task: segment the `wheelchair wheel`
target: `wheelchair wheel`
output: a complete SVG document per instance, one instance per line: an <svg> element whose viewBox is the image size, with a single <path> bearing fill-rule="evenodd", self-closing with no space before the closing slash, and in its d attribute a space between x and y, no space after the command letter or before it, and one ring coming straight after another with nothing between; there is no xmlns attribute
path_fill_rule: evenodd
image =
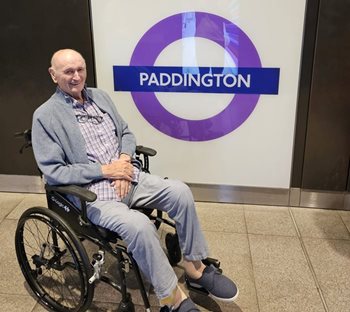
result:
<svg viewBox="0 0 350 312"><path fill-rule="evenodd" d="M90 305L93 298L94 290L94 285L88 283L88 279L93 275L89 259L83 246L77 237L64 220L55 213L46 208L40 208L36 207L25 211L19 220L16 231L15 240L16 252L18 261L25 278L30 287L38 298L41 304L50 309L61 312L76 311L85 311Z"/></svg>
<svg viewBox="0 0 350 312"><path fill-rule="evenodd" d="M182 256L181 250L179 245L178 236L177 234L167 233L165 238L165 242L168 254L168 258L171 265L174 266L178 264L181 260Z"/></svg>

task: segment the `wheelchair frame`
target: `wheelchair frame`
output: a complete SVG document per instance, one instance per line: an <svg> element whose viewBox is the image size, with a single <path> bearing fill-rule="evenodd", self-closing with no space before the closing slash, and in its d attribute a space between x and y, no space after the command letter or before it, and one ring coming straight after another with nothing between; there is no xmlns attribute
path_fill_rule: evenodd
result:
<svg viewBox="0 0 350 312"><path fill-rule="evenodd" d="M93 301L95 282L100 281L107 283L119 292L122 298L117 311L135 311L131 296L127 289L125 273L132 267L137 281L146 311L150 311L150 305L144 283L138 266L132 255L127 250L118 234L90 222L87 217L87 202L92 202L96 200L96 194L82 187L74 185L60 186L45 185L48 208L34 207L25 211L19 219L15 236L16 255L23 274L28 284L38 298L40 303L51 310L62 312L82 312L87 310ZM175 234L167 233L165 240L169 260L172 265L176 265L181 259L181 253L176 232L175 223L164 218L161 211L157 210L155 217L150 210L143 210L154 223L158 230L161 223L167 224L175 229ZM103 274L102 270L105 260L105 251L116 259L117 270L121 283L117 283L108 276ZM156 155L156 150L137 145L136 158L142 165L142 170L149 173L149 157ZM99 248L98 252L93 254L91 261L83 244L84 240L90 241ZM23 149L31 146L31 133L29 129L15 135L24 137L25 143L20 150L22 154ZM80 209L67 199L67 195L74 196L80 200ZM218 260L211 258L206 258L205 263L214 265L219 268L220 264ZM192 289L205 293L202 289Z"/></svg>

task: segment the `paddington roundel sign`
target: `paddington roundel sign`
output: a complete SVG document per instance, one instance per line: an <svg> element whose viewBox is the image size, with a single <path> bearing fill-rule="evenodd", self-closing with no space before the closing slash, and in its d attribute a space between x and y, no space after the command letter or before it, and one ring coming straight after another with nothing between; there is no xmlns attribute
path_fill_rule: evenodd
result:
<svg viewBox="0 0 350 312"><path fill-rule="evenodd" d="M134 49L129 66L113 66L115 91L130 91L135 104L142 115L151 125L163 133L177 139L188 141L207 141L219 138L230 133L244 123L253 111L257 104L261 94L278 94L279 68L262 68L261 62L256 49L252 42L240 28L230 21L217 15L201 12L190 12L195 18L195 33L189 34L183 31L184 13L175 14L162 20L150 28L141 38ZM208 39L222 47L237 62L237 68L197 68L196 74L185 74L182 66L160 67L154 65L160 53L172 43L190 36ZM165 109L156 97L155 92L191 92L232 93L233 97L229 104L221 111L215 115L208 118L197 120L184 119L171 113Z"/></svg>

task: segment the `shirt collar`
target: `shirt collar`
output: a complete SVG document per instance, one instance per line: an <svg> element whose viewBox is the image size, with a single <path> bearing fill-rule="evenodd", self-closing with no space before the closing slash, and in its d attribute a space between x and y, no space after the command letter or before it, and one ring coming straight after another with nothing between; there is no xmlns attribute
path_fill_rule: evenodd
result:
<svg viewBox="0 0 350 312"><path fill-rule="evenodd" d="M65 92L58 86L57 85L56 91L63 96L67 104L71 104L74 106L72 107L82 106L83 104L79 102L70 95ZM82 91L83 96L84 100L84 102L86 101L90 102L91 99L89 98L87 90L86 85Z"/></svg>

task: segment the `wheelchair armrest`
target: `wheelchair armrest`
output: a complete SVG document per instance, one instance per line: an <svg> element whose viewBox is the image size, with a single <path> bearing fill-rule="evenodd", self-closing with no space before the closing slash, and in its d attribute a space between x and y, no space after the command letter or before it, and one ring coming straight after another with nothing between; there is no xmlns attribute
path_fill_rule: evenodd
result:
<svg viewBox="0 0 350 312"><path fill-rule="evenodd" d="M136 146L136 154L138 155L143 154L150 157L155 156L157 153L157 151L151 148L142 146L143 145L140 145Z"/></svg>
<svg viewBox="0 0 350 312"><path fill-rule="evenodd" d="M45 185L45 189L48 191L55 191L59 193L76 196L81 200L89 202L92 202L96 200L97 196L94 192L90 191L85 188L75 185L54 186L50 185Z"/></svg>

